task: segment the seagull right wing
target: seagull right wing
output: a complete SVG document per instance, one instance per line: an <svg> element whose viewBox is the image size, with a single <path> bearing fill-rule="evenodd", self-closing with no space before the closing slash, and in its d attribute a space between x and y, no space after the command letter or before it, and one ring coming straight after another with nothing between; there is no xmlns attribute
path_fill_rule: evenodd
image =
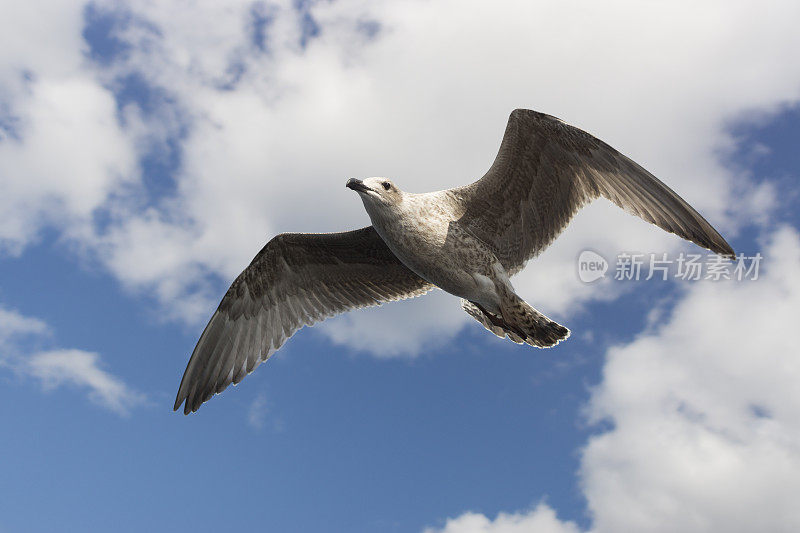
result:
<svg viewBox="0 0 800 533"><path fill-rule="evenodd" d="M464 211L460 221L466 228L492 248L503 265L511 273L516 273L524 267L526 261L544 250L563 230L580 207L602 195L626 211L681 237L729 258L734 255L732 248L708 222L682 198L645 169L607 144L589 134L554 117L530 110L518 109L511 113L497 157L488 172L479 180L469 185L448 191L461 204Z"/></svg>
<svg viewBox="0 0 800 533"><path fill-rule="evenodd" d="M185 371L174 406L176 411L185 400L184 413L194 412L216 393L220 393L231 383L237 384L258 365L269 358L292 334L302 327L349 310L422 295L432 289L432 285L415 274L399 261L373 228L368 227L348 232L327 234L281 234L272 239L256 256L251 263L234 281L207 325L196 346Z"/></svg>

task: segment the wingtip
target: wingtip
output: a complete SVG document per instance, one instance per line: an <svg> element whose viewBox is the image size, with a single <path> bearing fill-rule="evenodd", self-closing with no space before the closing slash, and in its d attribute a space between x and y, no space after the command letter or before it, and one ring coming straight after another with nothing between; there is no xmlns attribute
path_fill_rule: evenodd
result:
<svg viewBox="0 0 800 533"><path fill-rule="evenodd" d="M729 245L727 245L727 247L724 251L723 256L731 260L736 259L736 253L733 248Z"/></svg>
<svg viewBox="0 0 800 533"><path fill-rule="evenodd" d="M181 402L177 403L173 406L173 412L177 412L180 410L182 403L184 407L183 412L184 415L188 415L191 411L188 410L188 402L184 403L182 400Z"/></svg>
<svg viewBox="0 0 800 533"><path fill-rule="evenodd" d="M184 405L183 414L187 415L197 410L196 407L194 410L190 409L190 399L187 397L182 397L180 395L174 404L173 408L173 412L178 412L182 404Z"/></svg>
<svg viewBox="0 0 800 533"><path fill-rule="evenodd" d="M202 405L218 394L217 392L203 395L198 393L199 392L195 390L190 393L185 395L180 394L173 407L173 411L178 411L182 403L183 405L183 414L186 415L197 412Z"/></svg>
<svg viewBox="0 0 800 533"><path fill-rule="evenodd" d="M710 249L715 253L726 259L732 260L736 260L736 253L732 247L725 240L720 237L722 242Z"/></svg>

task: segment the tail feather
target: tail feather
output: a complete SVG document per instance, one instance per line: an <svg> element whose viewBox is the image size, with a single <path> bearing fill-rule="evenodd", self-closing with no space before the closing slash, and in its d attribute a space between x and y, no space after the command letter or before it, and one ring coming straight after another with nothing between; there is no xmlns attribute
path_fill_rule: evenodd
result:
<svg viewBox="0 0 800 533"><path fill-rule="evenodd" d="M501 338L507 337L514 342L518 344L526 343L532 346L543 348L551 347L570 336L569 329L551 320L539 312L514 294L515 298L501 306L502 317L484 312L480 307L469 301L462 299L461 304L463 309L490 331Z"/></svg>
<svg viewBox="0 0 800 533"><path fill-rule="evenodd" d="M493 324L488 315L484 314L473 302L465 299L461 299L461 305L465 312L466 312L484 326L488 330L500 338L506 338L506 331L501 327Z"/></svg>

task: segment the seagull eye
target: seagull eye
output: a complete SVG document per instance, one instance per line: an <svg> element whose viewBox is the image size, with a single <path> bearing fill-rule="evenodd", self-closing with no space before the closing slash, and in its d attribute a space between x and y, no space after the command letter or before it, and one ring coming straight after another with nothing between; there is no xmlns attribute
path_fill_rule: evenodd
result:
<svg viewBox="0 0 800 533"><path fill-rule="evenodd" d="M383 182L382 185L385 190L389 190L391 188L391 184L388 182Z"/></svg>

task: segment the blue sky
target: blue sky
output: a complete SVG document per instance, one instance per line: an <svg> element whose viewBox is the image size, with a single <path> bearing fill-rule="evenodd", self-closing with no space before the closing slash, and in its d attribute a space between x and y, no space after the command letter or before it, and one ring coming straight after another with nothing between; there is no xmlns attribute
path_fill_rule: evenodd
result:
<svg viewBox="0 0 800 533"><path fill-rule="evenodd" d="M274 531L651 531L796 530L800 520L792 498L800 476L800 396L796 392L796 321L800 314L800 219L797 214L800 71L784 54L800 44L791 23L798 8L787 1L769 12L750 2L648 6L620 1L603 9L554 3L478 5L402 2L365 4L337 2L153 4L147 7L108 2L49 4L50 16L26 6L0 24L6 39L0 58L0 283L0 407L5 428L0 446L0 531L268 529ZM349 176L388 175L408 190L432 190L471 181L485 171L497 149L508 112L519 106L555 114L596 134L653 171L706 215L738 252L765 255L758 282L579 282L575 258L589 247L610 258L620 251L665 252L698 251L602 202L583 211L559 241L514 280L520 295L573 331L567 343L542 351L497 340L460 311L457 300L440 294L355 313L300 332L253 374L187 418L170 410L184 368L201 329L230 282L270 236L282 231L334 231L368 223L359 200L342 186Z"/></svg>

